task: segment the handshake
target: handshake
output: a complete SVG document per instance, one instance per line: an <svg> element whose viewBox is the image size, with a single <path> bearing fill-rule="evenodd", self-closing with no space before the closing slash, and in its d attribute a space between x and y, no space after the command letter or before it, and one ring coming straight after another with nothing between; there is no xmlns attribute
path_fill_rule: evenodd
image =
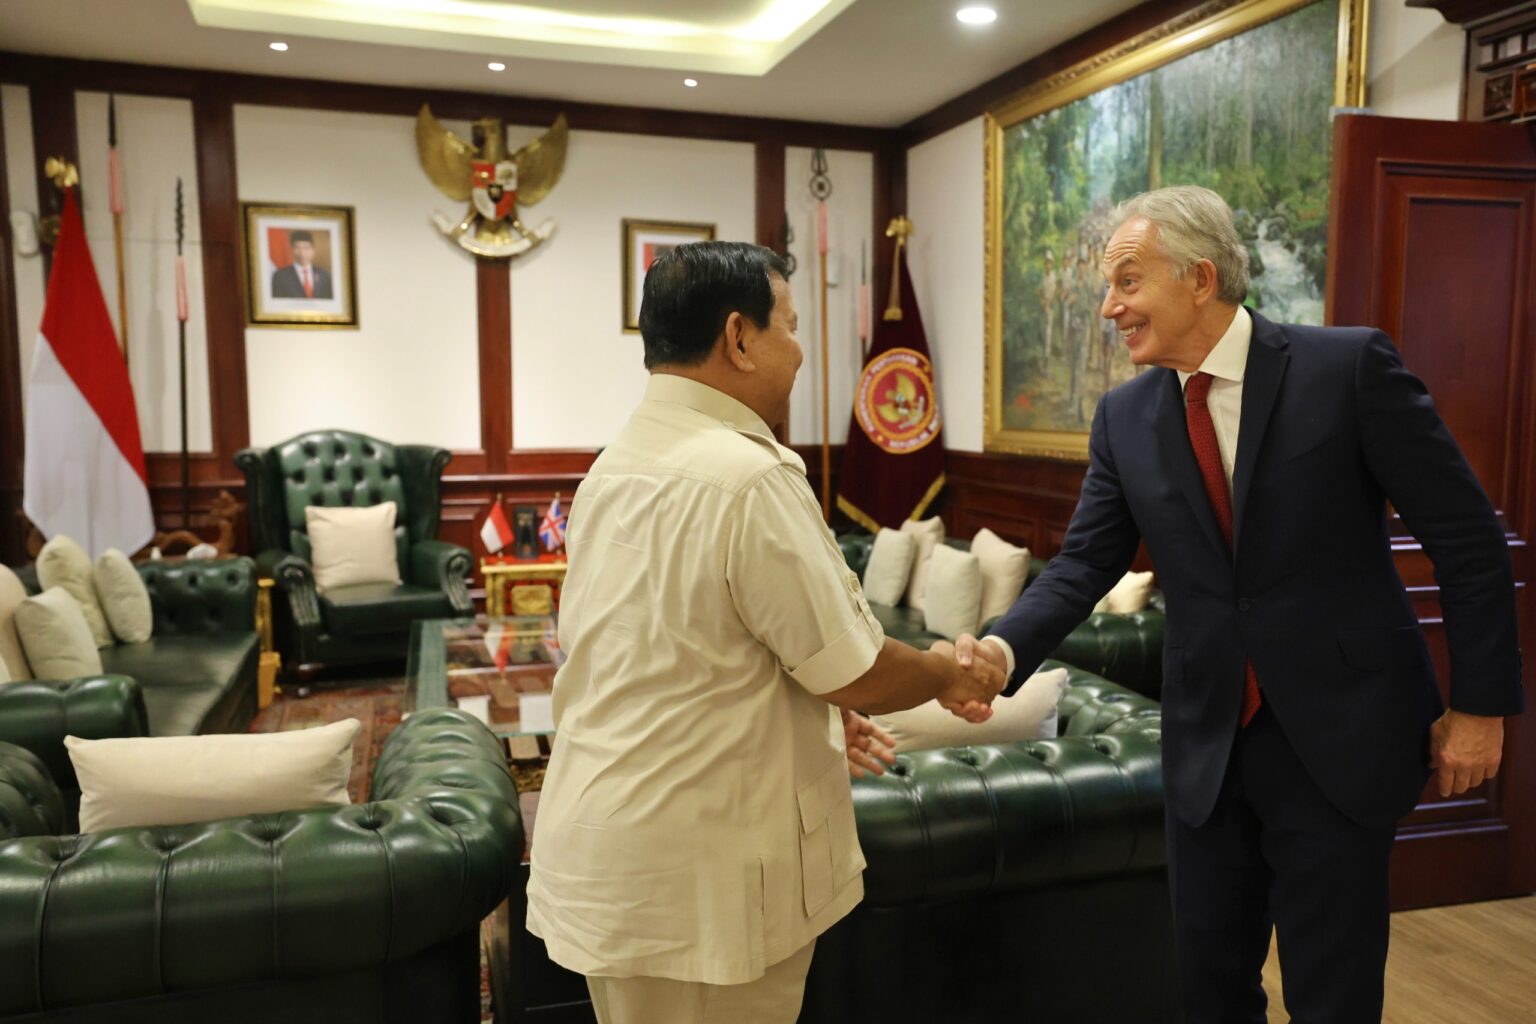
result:
<svg viewBox="0 0 1536 1024"><path fill-rule="evenodd" d="M985 643L968 634L962 634L953 645L948 641L937 641L929 650L929 656L945 660L944 669L949 679L936 698L946 710L973 724L983 722L991 717L993 699L1001 693L1008 681L1007 658L997 643Z"/></svg>

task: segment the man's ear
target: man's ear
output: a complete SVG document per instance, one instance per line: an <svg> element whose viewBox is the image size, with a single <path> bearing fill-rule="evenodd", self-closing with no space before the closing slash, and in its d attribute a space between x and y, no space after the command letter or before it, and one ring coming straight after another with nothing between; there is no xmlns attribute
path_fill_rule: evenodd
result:
<svg viewBox="0 0 1536 1024"><path fill-rule="evenodd" d="M1199 304L1211 300L1216 294L1218 290L1218 274L1213 262L1207 259L1201 259L1195 263L1191 269L1193 280L1195 301Z"/></svg>
<svg viewBox="0 0 1536 1024"><path fill-rule="evenodd" d="M755 370L755 364L748 355L746 343L747 333L747 320L738 310L729 314L723 330L723 343L726 357L736 369L747 373Z"/></svg>

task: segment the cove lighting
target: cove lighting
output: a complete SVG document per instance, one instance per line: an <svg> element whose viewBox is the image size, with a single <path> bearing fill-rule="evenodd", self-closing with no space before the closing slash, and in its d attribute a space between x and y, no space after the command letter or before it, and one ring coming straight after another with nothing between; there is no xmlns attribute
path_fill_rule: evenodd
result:
<svg viewBox="0 0 1536 1024"><path fill-rule="evenodd" d="M967 25L985 25L994 22L997 17L996 11L991 8L980 6L972 6L959 9L956 13L957 19Z"/></svg>
<svg viewBox="0 0 1536 1024"><path fill-rule="evenodd" d="M286 42L275 41L269 44L269 48L274 51L281 52L287 51L290 48Z"/></svg>
<svg viewBox="0 0 1536 1024"><path fill-rule="evenodd" d="M506 70L506 65L501 62L489 62L487 65L488 69L494 72L500 72Z"/></svg>
<svg viewBox="0 0 1536 1024"><path fill-rule="evenodd" d="M691 78L686 78L682 81L685 87L694 88L698 86L698 80Z"/></svg>

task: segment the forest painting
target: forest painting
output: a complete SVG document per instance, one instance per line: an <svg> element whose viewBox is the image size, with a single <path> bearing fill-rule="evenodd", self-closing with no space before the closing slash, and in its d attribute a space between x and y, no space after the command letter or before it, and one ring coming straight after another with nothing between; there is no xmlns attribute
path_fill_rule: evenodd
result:
<svg viewBox="0 0 1536 1024"><path fill-rule="evenodd" d="M988 381L988 448L1070 457L1086 455L1086 433L1099 397L1136 373L1113 325L1098 314L1105 287L1099 263L1115 203L1138 192L1173 184L1207 185L1228 200L1250 252L1252 280L1247 303L1276 321L1322 323L1329 196L1331 124L1340 0L1324 0L1017 123L993 125L994 210L991 280L1000 296L991 328Z"/></svg>

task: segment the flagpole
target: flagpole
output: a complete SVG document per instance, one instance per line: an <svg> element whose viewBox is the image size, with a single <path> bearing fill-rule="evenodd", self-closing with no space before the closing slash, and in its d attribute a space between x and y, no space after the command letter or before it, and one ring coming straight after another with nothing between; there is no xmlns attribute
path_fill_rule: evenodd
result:
<svg viewBox="0 0 1536 1024"><path fill-rule="evenodd" d="M831 517L830 427L829 356L828 291L828 250L827 205L824 199L818 203L818 244L820 260L821 391L821 502L824 519L830 523Z"/></svg>
<svg viewBox="0 0 1536 1024"><path fill-rule="evenodd" d="M892 219L886 230L886 237L895 237L896 241L893 252L890 288L888 299L888 305L883 314L883 319L887 321L900 321L903 317L899 284L899 274L901 251L913 229L911 220L904 215Z"/></svg>
<svg viewBox="0 0 1536 1024"><path fill-rule="evenodd" d="M180 424L181 519L183 529L190 529L189 486L188 396L187 381L186 331L189 317L189 304L185 276L185 266L183 254L184 228L184 213L182 181L178 176L176 189L175 222L177 237L176 294L178 329Z"/></svg>
<svg viewBox="0 0 1536 1024"><path fill-rule="evenodd" d="M113 220L115 246L117 295L119 310L119 336L125 364L129 361L129 326L126 294L123 225L123 216L125 208L121 171L117 146L117 127L115 109L115 96L109 96L109 188L110 204Z"/></svg>

